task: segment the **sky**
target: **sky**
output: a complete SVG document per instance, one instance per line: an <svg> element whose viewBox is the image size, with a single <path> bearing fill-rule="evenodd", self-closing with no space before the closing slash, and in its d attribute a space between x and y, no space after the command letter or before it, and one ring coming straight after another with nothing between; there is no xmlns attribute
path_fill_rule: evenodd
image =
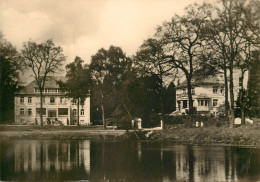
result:
<svg viewBox="0 0 260 182"><path fill-rule="evenodd" d="M67 57L66 62L69 63L73 61L76 55L80 57L87 63L90 63L91 57L101 48L108 49L110 45L119 46L129 56L134 54L145 39L152 37L155 32L157 26L170 19L175 14L182 15L186 6L195 2L200 3L204 0L0 0L0 30L6 39L12 43L20 51L24 42L31 40L40 43L52 38L56 46L62 46L65 56ZM208 2L213 0L206 0Z"/></svg>

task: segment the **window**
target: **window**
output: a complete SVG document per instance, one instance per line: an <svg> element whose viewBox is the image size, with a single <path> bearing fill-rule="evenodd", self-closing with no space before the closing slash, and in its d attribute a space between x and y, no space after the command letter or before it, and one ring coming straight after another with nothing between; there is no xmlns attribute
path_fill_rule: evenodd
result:
<svg viewBox="0 0 260 182"><path fill-rule="evenodd" d="M50 98L50 103L53 104L55 103L55 98L53 97Z"/></svg>
<svg viewBox="0 0 260 182"><path fill-rule="evenodd" d="M58 93L59 91L59 89L57 88L46 88L42 91L46 93L48 92L49 93Z"/></svg>
<svg viewBox="0 0 260 182"><path fill-rule="evenodd" d="M73 104L77 104L77 100L75 99L73 99L72 102Z"/></svg>
<svg viewBox="0 0 260 182"><path fill-rule="evenodd" d="M60 97L60 103L62 103L63 99L63 97Z"/></svg>
<svg viewBox="0 0 260 182"><path fill-rule="evenodd" d="M224 91L224 86L221 86L220 92L223 93Z"/></svg>
<svg viewBox="0 0 260 182"><path fill-rule="evenodd" d="M39 117L40 113L40 108L36 108L36 113ZM46 108L42 108L42 114L45 115L46 115Z"/></svg>
<svg viewBox="0 0 260 182"><path fill-rule="evenodd" d="M77 116L77 110L75 109L73 109L73 116Z"/></svg>
<svg viewBox="0 0 260 182"><path fill-rule="evenodd" d="M199 100L198 103L199 106L204 106L204 104L203 100Z"/></svg>
<svg viewBox="0 0 260 182"><path fill-rule="evenodd" d="M205 100L205 106L208 106L208 100Z"/></svg>
<svg viewBox="0 0 260 182"><path fill-rule="evenodd" d="M84 105L85 104L85 100L81 99L80 102L81 105Z"/></svg>
<svg viewBox="0 0 260 182"><path fill-rule="evenodd" d="M24 97L20 97L20 103L24 103Z"/></svg>
<svg viewBox="0 0 260 182"><path fill-rule="evenodd" d="M217 86L213 86L213 93L217 93L218 91L218 87Z"/></svg>
<svg viewBox="0 0 260 182"><path fill-rule="evenodd" d="M83 117L84 113L84 109L81 109L81 114Z"/></svg>
<svg viewBox="0 0 260 182"><path fill-rule="evenodd" d="M28 114L29 116L32 115L32 109L30 107L28 110Z"/></svg>
<svg viewBox="0 0 260 182"><path fill-rule="evenodd" d="M213 106L217 106L218 104L218 99L213 99Z"/></svg>
<svg viewBox="0 0 260 182"><path fill-rule="evenodd" d="M24 109L22 107L20 110L20 115L24 115Z"/></svg>
<svg viewBox="0 0 260 182"><path fill-rule="evenodd" d="M39 88L35 88L35 93L39 93L40 92Z"/></svg>
<svg viewBox="0 0 260 182"><path fill-rule="evenodd" d="M32 103L32 97L28 97L28 103Z"/></svg>
<svg viewBox="0 0 260 182"><path fill-rule="evenodd" d="M65 116L66 115L67 117L68 113L68 108L58 108L58 114L59 116L64 115Z"/></svg>
<svg viewBox="0 0 260 182"><path fill-rule="evenodd" d="M209 106L209 101L207 100L198 100L198 106Z"/></svg>
<svg viewBox="0 0 260 182"><path fill-rule="evenodd" d="M191 91L192 95L195 95L195 89L193 87Z"/></svg>

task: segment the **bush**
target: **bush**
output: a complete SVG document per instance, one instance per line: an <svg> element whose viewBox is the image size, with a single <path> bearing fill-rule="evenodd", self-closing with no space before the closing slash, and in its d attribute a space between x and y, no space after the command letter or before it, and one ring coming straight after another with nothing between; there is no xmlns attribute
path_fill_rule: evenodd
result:
<svg viewBox="0 0 260 182"><path fill-rule="evenodd" d="M215 126L219 127L226 124L228 122L221 118L212 117L208 116L194 115L192 117L192 126L195 126L195 124L198 120L198 122L203 122L203 125L206 126ZM180 116L166 116L164 120L165 120L165 124L170 125L174 125L183 124L187 126L190 126L191 116L189 115L184 115Z"/></svg>
<svg viewBox="0 0 260 182"><path fill-rule="evenodd" d="M118 122L117 125L117 129L121 129L128 130L132 128L131 123L130 121L124 121L122 122Z"/></svg>

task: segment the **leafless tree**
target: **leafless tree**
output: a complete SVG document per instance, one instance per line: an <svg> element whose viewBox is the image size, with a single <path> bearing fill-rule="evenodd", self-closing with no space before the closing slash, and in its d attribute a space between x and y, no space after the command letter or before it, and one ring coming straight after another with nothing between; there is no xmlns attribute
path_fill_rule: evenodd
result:
<svg viewBox="0 0 260 182"><path fill-rule="evenodd" d="M32 78L33 76L35 82L39 89L40 93L40 117L41 127L43 127L43 112L42 114L43 108L43 93L47 79L51 78L56 72L61 70L62 63L65 61L65 57L62 53L62 48L58 46L55 46L52 40L47 40L46 42L40 43L39 44L35 42L31 41L24 43L23 48L21 51L21 58L25 61L26 67L30 69L32 72Z"/></svg>

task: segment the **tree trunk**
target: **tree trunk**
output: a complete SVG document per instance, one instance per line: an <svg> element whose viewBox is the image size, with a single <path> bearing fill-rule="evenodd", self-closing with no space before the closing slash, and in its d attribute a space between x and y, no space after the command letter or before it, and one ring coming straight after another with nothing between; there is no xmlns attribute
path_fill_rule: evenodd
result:
<svg viewBox="0 0 260 182"><path fill-rule="evenodd" d="M78 96L77 108L78 112L77 119L77 126L79 126L79 114L80 114L79 110L79 106L80 98Z"/></svg>
<svg viewBox="0 0 260 182"><path fill-rule="evenodd" d="M192 127L193 119L193 113L194 115L193 107L192 92L191 78L190 76L186 76L187 80L188 97L189 103L189 114L191 118L190 119L190 127Z"/></svg>
<svg viewBox="0 0 260 182"><path fill-rule="evenodd" d="M245 111L244 102L242 106L241 104L241 124L245 124Z"/></svg>
<svg viewBox="0 0 260 182"><path fill-rule="evenodd" d="M250 70L252 69L251 64L249 64L248 69L248 73L247 86L246 94L245 99L245 105L248 104L248 100L250 103L249 98L249 90L250 76ZM249 116L250 116L250 115L248 112Z"/></svg>
<svg viewBox="0 0 260 182"><path fill-rule="evenodd" d="M2 100L2 90L3 86L1 84L0 91L0 123L3 122L3 115L2 112L3 114Z"/></svg>
<svg viewBox="0 0 260 182"><path fill-rule="evenodd" d="M240 101L240 106L241 120L241 124L245 124L245 114L244 99L244 88L243 84L244 80L244 70L241 70L241 87L239 84L240 90L240 99L239 97Z"/></svg>
<svg viewBox="0 0 260 182"><path fill-rule="evenodd" d="M233 86L234 88L233 79L233 72L235 56L236 56L235 54L234 41L235 39L233 35L233 29L234 27L232 19L231 9L233 5L233 1L230 1L228 12L228 27L230 43L230 56L229 61L230 79L230 98L230 127L233 128L234 126L234 93Z"/></svg>
<svg viewBox="0 0 260 182"><path fill-rule="evenodd" d="M228 80L227 73L226 62L224 59L224 68L223 72L224 70L224 75L225 89L225 117L228 118L229 111L229 107L228 94Z"/></svg>
<svg viewBox="0 0 260 182"><path fill-rule="evenodd" d="M245 124L245 108L244 93L243 83L244 79L244 70L241 70L241 86L240 101L241 116L241 124Z"/></svg>
<svg viewBox="0 0 260 182"><path fill-rule="evenodd" d="M102 90L101 93L101 103L102 117L104 129L106 129L106 125L105 116L104 109L103 100L104 96Z"/></svg>
<svg viewBox="0 0 260 182"><path fill-rule="evenodd" d="M187 80L187 84L188 94L189 106L189 110L192 110L193 108L192 92L192 90L191 80L189 77L189 80ZM192 111L191 113L193 113Z"/></svg>
<svg viewBox="0 0 260 182"><path fill-rule="evenodd" d="M234 88L233 83L233 60L231 60L230 63L230 86L229 84L230 88L230 106L231 104L230 111L230 127L233 128L234 126L234 118L235 120L234 115L234 95L233 86Z"/></svg>
<svg viewBox="0 0 260 182"><path fill-rule="evenodd" d="M165 121L164 118L165 120L164 109L163 94L164 96L163 91L163 82L161 78L160 80L160 101L161 109L162 119L161 117L162 123L162 129L166 128L165 127L165 123L163 122Z"/></svg>
<svg viewBox="0 0 260 182"><path fill-rule="evenodd" d="M43 126L43 89L40 89L40 124L42 128Z"/></svg>

